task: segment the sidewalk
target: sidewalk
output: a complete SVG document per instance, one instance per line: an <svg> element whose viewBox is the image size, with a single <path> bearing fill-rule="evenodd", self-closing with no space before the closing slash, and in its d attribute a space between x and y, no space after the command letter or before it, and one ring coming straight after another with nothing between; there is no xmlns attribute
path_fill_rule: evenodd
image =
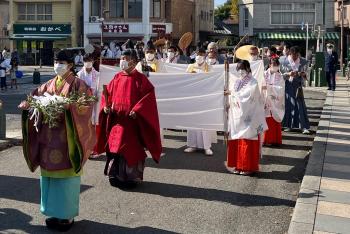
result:
<svg viewBox="0 0 350 234"><path fill-rule="evenodd" d="M339 78L336 92L328 91L327 97L322 114L321 118L304 178L300 190L289 229L288 233L292 234L309 233L350 233L350 111L349 82L343 78Z"/></svg>

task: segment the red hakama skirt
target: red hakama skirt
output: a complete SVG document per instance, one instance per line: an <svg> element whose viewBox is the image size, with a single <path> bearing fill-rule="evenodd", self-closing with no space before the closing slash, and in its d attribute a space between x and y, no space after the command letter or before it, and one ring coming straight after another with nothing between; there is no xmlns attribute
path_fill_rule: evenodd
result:
<svg viewBox="0 0 350 234"><path fill-rule="evenodd" d="M235 140L228 140L227 157L227 166L233 168L240 171L249 172L254 172L259 171L260 149L260 139L255 140L243 139L239 139Z"/></svg>
<svg viewBox="0 0 350 234"><path fill-rule="evenodd" d="M101 130L100 125L96 124L98 125L94 125L95 129L96 136L98 136L99 135ZM95 147L94 145L93 153L91 154L97 155L98 148L98 144L96 143Z"/></svg>
<svg viewBox="0 0 350 234"><path fill-rule="evenodd" d="M264 136L264 140L263 144L272 145L281 145L282 143L282 127L281 123L278 122L273 119L273 117L267 117L266 120L268 126L268 130L265 132Z"/></svg>

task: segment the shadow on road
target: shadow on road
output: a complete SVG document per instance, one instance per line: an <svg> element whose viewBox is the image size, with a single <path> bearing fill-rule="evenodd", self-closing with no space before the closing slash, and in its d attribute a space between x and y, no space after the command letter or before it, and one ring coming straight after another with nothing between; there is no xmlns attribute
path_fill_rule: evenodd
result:
<svg viewBox="0 0 350 234"><path fill-rule="evenodd" d="M19 201L27 202L31 203L40 204L40 180L38 179L23 177L0 175L0 198L2 198ZM81 185L81 193L93 187L86 185Z"/></svg>
<svg viewBox="0 0 350 234"><path fill-rule="evenodd" d="M294 201L283 199L260 195L245 194L214 189L202 188L186 186L182 185L170 184L156 182L144 181L140 186L130 191L131 192L135 193L135 192L151 194L167 197L178 198L200 199L202 200L223 202L238 206L254 207L257 206L281 206L294 207L295 203Z"/></svg>
<svg viewBox="0 0 350 234"><path fill-rule="evenodd" d="M33 219L32 217L18 210L5 208L6 209L0 209L0 232L5 231L11 230L21 231L27 233L53 233L53 231L48 230L45 225L32 225L31 223ZM65 233L103 233L105 234L112 233L160 233L171 234L176 232L173 232L155 228L145 226L143 227L130 228L96 222L88 220L83 220L75 223L75 224L70 231Z"/></svg>

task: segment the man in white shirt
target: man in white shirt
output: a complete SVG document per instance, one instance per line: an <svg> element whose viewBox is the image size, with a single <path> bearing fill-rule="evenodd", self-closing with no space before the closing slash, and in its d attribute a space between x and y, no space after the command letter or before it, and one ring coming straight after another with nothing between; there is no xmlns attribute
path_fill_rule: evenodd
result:
<svg viewBox="0 0 350 234"><path fill-rule="evenodd" d="M1 86L1 90L7 90L6 78L6 74L11 68L11 64L10 66L11 60L11 56L8 52L4 52L6 53L3 53L3 58L5 58L1 61L0 59L0 74Z"/></svg>

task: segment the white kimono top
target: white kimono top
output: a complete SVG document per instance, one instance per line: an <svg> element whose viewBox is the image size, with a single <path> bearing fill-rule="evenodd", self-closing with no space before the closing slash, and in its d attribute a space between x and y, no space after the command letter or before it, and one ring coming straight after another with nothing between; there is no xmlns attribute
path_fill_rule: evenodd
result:
<svg viewBox="0 0 350 234"><path fill-rule="evenodd" d="M242 139L246 139L257 140L259 135L268 129L266 121L264 107L264 103L262 97L260 93L258 84L257 80L253 78L251 74L249 74L244 78L240 79L230 73L230 87L231 95L229 101L230 106L228 116L228 126L229 136L231 140Z"/></svg>
<svg viewBox="0 0 350 234"><path fill-rule="evenodd" d="M277 122L282 122L285 112L285 81L280 72L272 73L271 73L269 68L264 74L263 86L266 86L266 90L262 90L262 94L265 102L265 116L268 117L273 117L273 119Z"/></svg>

